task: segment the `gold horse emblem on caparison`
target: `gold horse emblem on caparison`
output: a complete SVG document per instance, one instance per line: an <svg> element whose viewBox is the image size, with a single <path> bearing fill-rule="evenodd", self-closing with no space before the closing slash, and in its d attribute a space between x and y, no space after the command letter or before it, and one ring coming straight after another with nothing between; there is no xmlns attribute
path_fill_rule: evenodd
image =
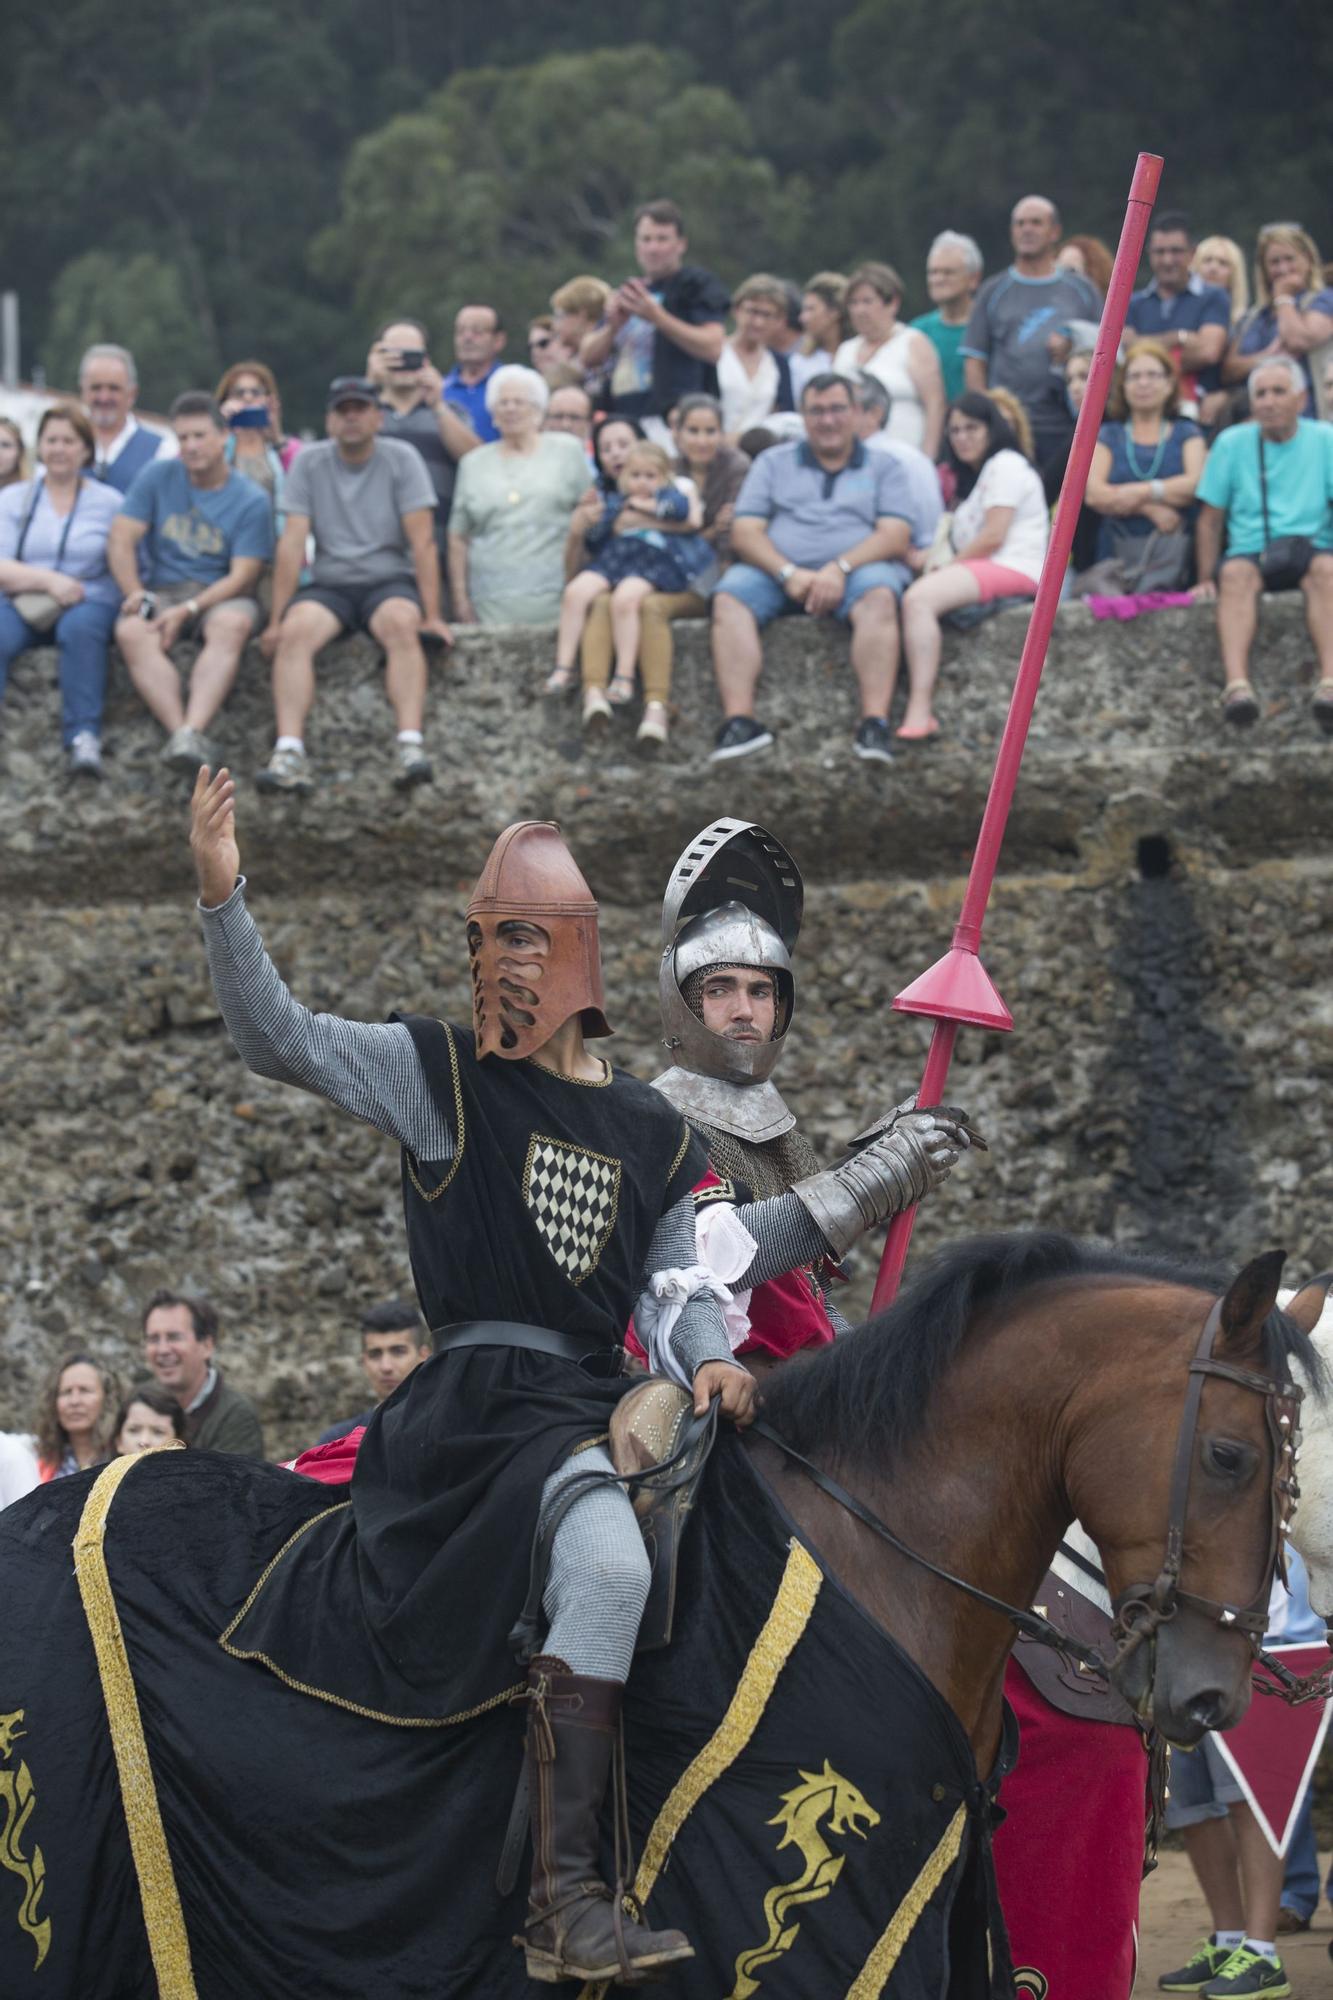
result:
<svg viewBox="0 0 1333 2000"><path fill-rule="evenodd" d="M825 1837L853 1834L864 1840L867 1831L880 1823L880 1814L871 1807L856 1787L833 1770L826 1758L822 1773L799 1772L801 1785L782 1796L782 1808L767 1824L785 1829L776 1850L795 1845L805 1864L801 1874L768 1890L763 1903L769 1933L761 1944L741 1952L735 1962L735 1981L728 2000L747 2000L759 1990L757 1973L792 1947L800 1930L799 1922L788 1922L789 1913L801 1905L821 1900L829 1895L843 1869L846 1856L833 1850Z"/></svg>
<svg viewBox="0 0 1333 2000"><path fill-rule="evenodd" d="M24 1889L17 1915L19 1926L33 1940L36 1952L34 1971L41 1968L51 1945L51 1919L38 1916L38 1907L44 1886L45 1866L40 1847L33 1847L30 1860L22 1851L22 1837L36 1802L34 1785L26 1761L13 1762L15 1741L28 1733L24 1727L25 1709L0 1714L0 1866L17 1875Z"/></svg>

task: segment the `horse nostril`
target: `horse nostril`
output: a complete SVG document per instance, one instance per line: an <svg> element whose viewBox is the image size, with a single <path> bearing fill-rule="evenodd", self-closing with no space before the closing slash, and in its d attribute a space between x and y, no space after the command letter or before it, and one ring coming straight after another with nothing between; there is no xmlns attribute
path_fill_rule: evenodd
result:
<svg viewBox="0 0 1333 2000"><path fill-rule="evenodd" d="M1227 1703L1223 1694L1216 1690L1204 1690L1191 1699L1186 1710L1189 1718L1207 1730L1216 1728L1226 1713Z"/></svg>

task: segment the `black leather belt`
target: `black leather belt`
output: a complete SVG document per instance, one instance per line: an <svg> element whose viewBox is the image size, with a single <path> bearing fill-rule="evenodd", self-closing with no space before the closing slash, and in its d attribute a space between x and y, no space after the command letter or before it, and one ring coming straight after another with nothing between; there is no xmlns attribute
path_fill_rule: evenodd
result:
<svg viewBox="0 0 1333 2000"><path fill-rule="evenodd" d="M504 1321L455 1322L431 1332L436 1352L488 1346L516 1347L544 1353L579 1364L596 1364L596 1373L620 1374L624 1355L623 1347L599 1344L591 1336L571 1334L553 1329Z"/></svg>

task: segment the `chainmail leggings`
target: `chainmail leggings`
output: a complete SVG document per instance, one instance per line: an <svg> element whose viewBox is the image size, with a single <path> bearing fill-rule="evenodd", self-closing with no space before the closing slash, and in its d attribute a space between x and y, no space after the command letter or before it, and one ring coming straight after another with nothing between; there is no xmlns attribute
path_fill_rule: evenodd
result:
<svg viewBox="0 0 1333 2000"><path fill-rule="evenodd" d="M550 1624L542 1650L563 1660L574 1673L626 1683L650 1582L650 1567L639 1526L624 1489L609 1486L586 1493L573 1503L555 1533L542 1607ZM542 1499L543 1515L569 1478L590 1470L615 1471L609 1456L602 1448L589 1448L567 1460L545 1483Z"/></svg>

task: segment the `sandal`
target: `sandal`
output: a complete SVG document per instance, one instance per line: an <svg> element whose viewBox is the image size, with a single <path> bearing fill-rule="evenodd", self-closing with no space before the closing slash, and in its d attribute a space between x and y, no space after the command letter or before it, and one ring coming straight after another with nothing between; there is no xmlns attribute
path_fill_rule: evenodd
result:
<svg viewBox="0 0 1333 2000"><path fill-rule="evenodd" d="M635 682L633 676L625 676L617 674L613 676L606 691L606 698L613 708L620 708L626 706L633 700L635 692Z"/></svg>
<svg viewBox="0 0 1333 2000"><path fill-rule="evenodd" d="M543 697L550 698L562 698L570 692L575 682L575 668L558 666L549 675L541 690Z"/></svg>
<svg viewBox="0 0 1333 2000"><path fill-rule="evenodd" d="M937 718L932 715L925 724L917 726L904 723L896 729L895 734L898 739L905 741L918 741L927 740L938 734L940 725Z"/></svg>
<svg viewBox="0 0 1333 2000"><path fill-rule="evenodd" d="M1317 684L1312 700L1312 712L1314 719L1322 731L1328 734L1333 734L1333 680L1324 680Z"/></svg>
<svg viewBox="0 0 1333 2000"><path fill-rule="evenodd" d="M1253 687L1247 680L1238 680L1229 684L1224 690L1223 699L1224 715L1226 722L1239 727L1248 727L1258 720L1260 711Z"/></svg>

